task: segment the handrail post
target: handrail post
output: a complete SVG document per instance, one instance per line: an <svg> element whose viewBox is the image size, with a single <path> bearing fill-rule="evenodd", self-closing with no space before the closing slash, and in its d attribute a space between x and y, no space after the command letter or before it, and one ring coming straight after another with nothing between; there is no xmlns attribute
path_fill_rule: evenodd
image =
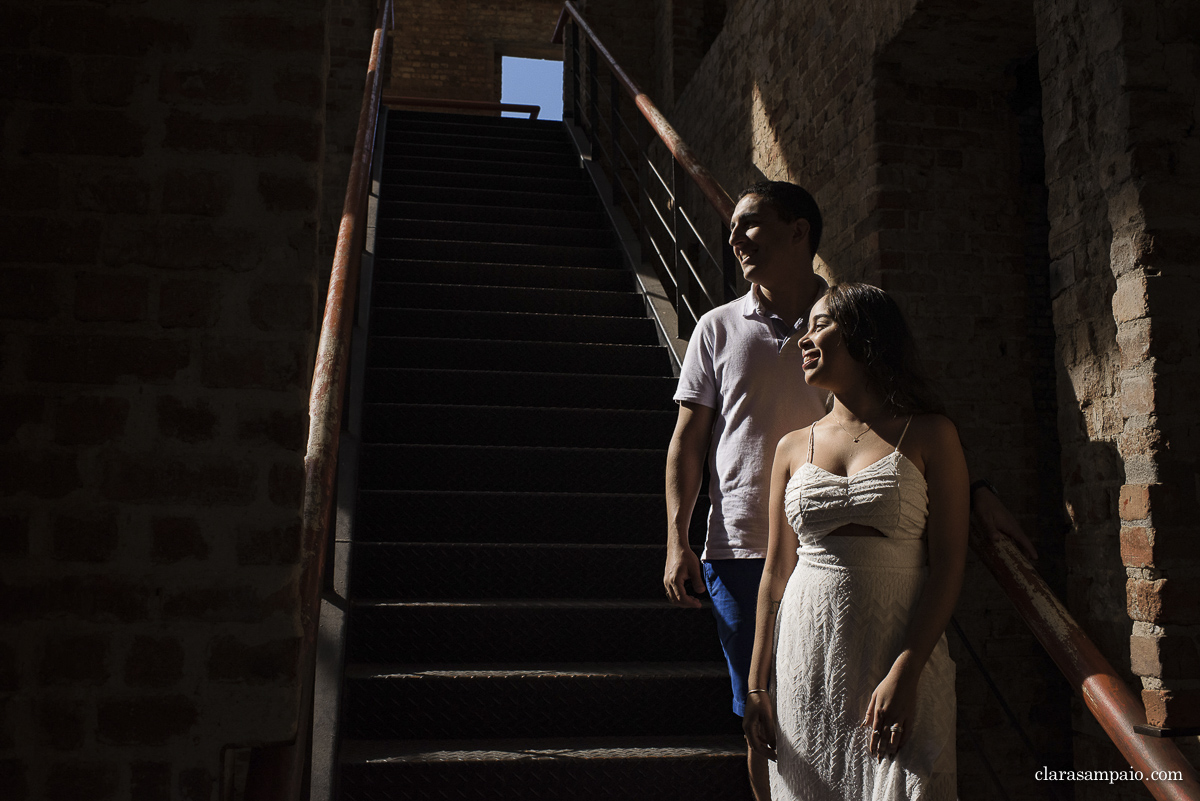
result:
<svg viewBox="0 0 1200 801"><path fill-rule="evenodd" d="M670 171L671 187L671 218L676 286L676 308L679 338L688 339L695 328L688 302L692 294L692 278L683 251L682 239L684 226L680 225L680 197L675 160L672 158Z"/></svg>
<svg viewBox="0 0 1200 801"><path fill-rule="evenodd" d="M588 127L589 141L593 150L592 156L594 160L597 154L599 141L599 114L598 97L599 93L598 60L596 49L593 43L589 40L587 48L588 96Z"/></svg>
<svg viewBox="0 0 1200 801"><path fill-rule="evenodd" d="M621 165L617 157L621 152L619 145L619 125L621 124L619 114L619 87L617 81L610 74L609 78L610 94L610 139L611 143L610 158L612 162L612 203L614 207L620 206L620 195L618 182L621 174Z"/></svg>
<svg viewBox="0 0 1200 801"><path fill-rule="evenodd" d="M582 122L581 97L581 86L579 40L579 27L572 19L570 40L571 54L571 83L572 115L577 122Z"/></svg>

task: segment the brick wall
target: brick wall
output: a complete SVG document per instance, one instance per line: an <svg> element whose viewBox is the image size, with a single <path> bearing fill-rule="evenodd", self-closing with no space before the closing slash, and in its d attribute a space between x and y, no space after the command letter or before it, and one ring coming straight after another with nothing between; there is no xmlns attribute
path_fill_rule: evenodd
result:
<svg viewBox="0 0 1200 801"><path fill-rule="evenodd" d="M554 58L562 51L549 43L561 8L559 0L503 0L499 3L479 0L398 0L396 7L397 28L393 36L393 52L388 90L408 96L497 101L501 98L501 58L505 56Z"/></svg>
<svg viewBox="0 0 1200 801"><path fill-rule="evenodd" d="M193 3L157 1L131 4L7 4L0 12L2 171L0 310L1 450L0 566L5 614L0 633L0 797L215 799L223 748L290 739L295 734L296 560L307 385L313 346L326 72L326 2Z"/></svg>

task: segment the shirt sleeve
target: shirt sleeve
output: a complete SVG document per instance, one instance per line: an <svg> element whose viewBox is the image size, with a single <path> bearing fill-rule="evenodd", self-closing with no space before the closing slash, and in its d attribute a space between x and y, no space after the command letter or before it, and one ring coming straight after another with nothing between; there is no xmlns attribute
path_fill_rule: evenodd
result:
<svg viewBox="0 0 1200 801"><path fill-rule="evenodd" d="M706 321L703 317L689 341L681 368L678 386L674 396L676 402L693 402L715 409L720 408L714 366L713 341L709 325L705 325Z"/></svg>

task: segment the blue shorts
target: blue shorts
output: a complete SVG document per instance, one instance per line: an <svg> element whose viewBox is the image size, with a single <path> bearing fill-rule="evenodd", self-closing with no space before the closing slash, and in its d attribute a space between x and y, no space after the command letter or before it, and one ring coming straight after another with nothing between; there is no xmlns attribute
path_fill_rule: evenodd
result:
<svg viewBox="0 0 1200 801"><path fill-rule="evenodd" d="M728 559L703 562L704 575L717 624L718 632L727 661L732 684L734 713L743 717L755 633L758 590L766 559Z"/></svg>

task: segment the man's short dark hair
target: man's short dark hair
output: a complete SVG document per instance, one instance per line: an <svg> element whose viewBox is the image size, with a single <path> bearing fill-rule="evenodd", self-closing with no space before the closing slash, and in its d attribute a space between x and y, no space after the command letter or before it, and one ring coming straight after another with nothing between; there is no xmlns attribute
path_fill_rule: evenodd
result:
<svg viewBox="0 0 1200 801"><path fill-rule="evenodd" d="M791 223L798 219L805 219L809 224L809 237L811 253L816 254L823 230L823 222L820 210L813 196L803 188L793 183L781 181L759 181L741 191L737 198L738 202L748 195L755 195L763 198L769 203L784 222Z"/></svg>

